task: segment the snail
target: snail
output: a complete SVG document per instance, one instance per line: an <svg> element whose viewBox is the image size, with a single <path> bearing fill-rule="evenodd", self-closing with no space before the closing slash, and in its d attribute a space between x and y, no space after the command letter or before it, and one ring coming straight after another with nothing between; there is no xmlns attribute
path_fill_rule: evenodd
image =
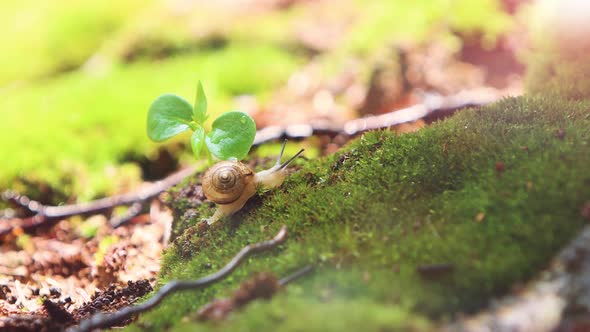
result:
<svg viewBox="0 0 590 332"><path fill-rule="evenodd" d="M211 218L205 220L208 224L212 224L223 217L232 215L241 209L244 205L256 192L258 186L270 189L280 186L284 181L286 177L286 167L305 150L302 149L287 161L281 164L281 160L286 144L286 139L283 144L275 165L269 169L256 173L248 166L238 161L232 160L218 162L207 170L203 176L202 183L202 189L205 196L211 201L217 204L217 209Z"/></svg>

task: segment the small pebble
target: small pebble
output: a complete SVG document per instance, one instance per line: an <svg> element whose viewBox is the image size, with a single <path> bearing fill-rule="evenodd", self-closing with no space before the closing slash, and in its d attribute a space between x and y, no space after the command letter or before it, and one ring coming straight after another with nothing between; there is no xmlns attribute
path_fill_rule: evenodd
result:
<svg viewBox="0 0 590 332"><path fill-rule="evenodd" d="M53 287L49 289L50 295L53 297L59 297L61 295L61 291L57 288L55 287Z"/></svg>

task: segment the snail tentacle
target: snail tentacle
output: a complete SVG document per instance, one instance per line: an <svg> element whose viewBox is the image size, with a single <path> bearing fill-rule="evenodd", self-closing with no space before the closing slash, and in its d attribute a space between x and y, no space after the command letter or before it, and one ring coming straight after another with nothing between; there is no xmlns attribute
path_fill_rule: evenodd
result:
<svg viewBox="0 0 590 332"><path fill-rule="evenodd" d="M291 162L301 155L304 151L304 149L301 149L293 156L285 162L281 164L280 165L279 169L283 169L287 167Z"/></svg>
<svg viewBox="0 0 590 332"><path fill-rule="evenodd" d="M287 140L285 139L282 144L281 149L277 158L275 165L275 167L281 164L281 160L286 146Z"/></svg>

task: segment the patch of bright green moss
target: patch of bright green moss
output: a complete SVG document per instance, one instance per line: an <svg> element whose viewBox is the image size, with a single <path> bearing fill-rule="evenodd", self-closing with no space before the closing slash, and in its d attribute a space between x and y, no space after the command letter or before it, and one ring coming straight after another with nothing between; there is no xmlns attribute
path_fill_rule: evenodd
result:
<svg viewBox="0 0 590 332"><path fill-rule="evenodd" d="M101 44L115 33L125 22L150 1L127 0L110 3L98 0L73 1L69 0L58 0L47 2L31 0L4 0L0 9L0 38L3 46L0 55L0 86L4 86L14 81L23 81L55 74L61 71L76 68L85 62L98 48Z"/></svg>
<svg viewBox="0 0 590 332"><path fill-rule="evenodd" d="M228 278L204 290L176 294L143 317L128 330L141 328L156 330L172 326L174 331L214 330L275 331L323 330L356 331L361 322L372 328L399 328L412 331L412 324L424 324L424 319L446 319L459 312L473 312L485 306L491 298L502 295L515 284L527 281L546 265L555 252L568 242L585 223L579 209L590 197L590 103L531 97L507 99L478 110L463 110L450 119L414 133L399 136L383 131L367 133L335 155L312 161L297 161L303 167L275 191L264 193L252 200L242 212L228 220L222 220L205 234L189 236L191 227L165 252L159 284L175 279L198 278L217 270L246 244L268 239L284 224L289 227L289 240L275 250L250 258ZM226 296L254 272L269 271L282 277L309 263L317 264L315 272L291 285L270 302L261 301L247 307L218 324L199 324L191 318L199 307L216 297ZM447 264L453 269L437 276L417 272L417 268L429 264ZM189 225L201 220L201 215L178 220ZM203 213L213 213L210 207L201 207Z"/></svg>

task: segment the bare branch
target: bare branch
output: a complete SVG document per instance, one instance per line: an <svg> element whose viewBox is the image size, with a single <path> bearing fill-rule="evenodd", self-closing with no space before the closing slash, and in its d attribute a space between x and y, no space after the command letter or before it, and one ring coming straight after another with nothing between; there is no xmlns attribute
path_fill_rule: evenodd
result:
<svg viewBox="0 0 590 332"><path fill-rule="evenodd" d="M278 281L278 284L282 287L307 274L314 270L314 265L308 265L304 267L287 276L283 278Z"/></svg>
<svg viewBox="0 0 590 332"><path fill-rule="evenodd" d="M354 136L370 130L383 129L397 125L422 119L429 123L451 115L457 110L469 107L481 107L496 100L474 96L468 92L450 96L428 95L423 103L379 115L365 117L348 121L343 126L331 125L319 125L315 124L311 125L301 124L284 127L278 126L270 126L257 131L253 146L257 146L270 141L281 139L301 139L317 135L325 135L332 136L341 135Z"/></svg>
<svg viewBox="0 0 590 332"><path fill-rule="evenodd" d="M138 201L129 206L125 214L121 216L117 216L113 217L108 221L112 228L117 228L124 225L128 222L135 217L140 214L144 207L145 203Z"/></svg>
<svg viewBox="0 0 590 332"><path fill-rule="evenodd" d="M147 301L135 306L130 306L112 314L108 314L98 313L86 320L82 321L78 327L69 329L70 332L88 332L97 329L107 328L117 324L130 318L134 315L150 310L171 294L177 291L198 289L203 288L224 278L236 269L246 258L255 253L267 251L274 248L286 240L287 232L286 226L283 226L273 239L251 245L245 246L238 254L233 257L231 261L218 271L201 279L184 281L180 280L171 281L164 286L153 296Z"/></svg>
<svg viewBox="0 0 590 332"><path fill-rule="evenodd" d="M46 206L38 202L13 192L5 192L3 196L6 199L16 203L26 208L31 212L37 212L33 216L25 218L16 218L4 220L2 225L0 225L0 236L11 232L14 228L19 227L24 230L28 230L39 226L43 224L53 222L68 217L81 214L98 213L120 205L128 205L147 200L156 196L167 189L179 183L187 177L195 172L196 167L192 166L175 173L162 180L153 183L148 187L135 192L107 197L89 202L59 206Z"/></svg>

